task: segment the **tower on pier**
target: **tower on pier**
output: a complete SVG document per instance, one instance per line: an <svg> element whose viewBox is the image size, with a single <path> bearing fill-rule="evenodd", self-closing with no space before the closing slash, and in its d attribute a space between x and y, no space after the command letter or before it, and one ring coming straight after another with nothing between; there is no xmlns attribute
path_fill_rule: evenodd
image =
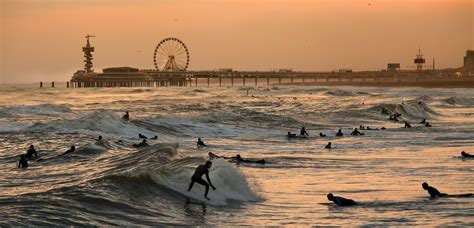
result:
<svg viewBox="0 0 474 228"><path fill-rule="evenodd" d="M425 63L425 59L423 58L423 54L421 53L421 49L419 46L419 49L415 59L414 60L415 65L416 63L417 71L422 71L423 69L423 64Z"/></svg>
<svg viewBox="0 0 474 228"><path fill-rule="evenodd" d="M94 52L94 47L91 46L89 40L89 38L94 37L96 36L87 34L85 37L87 39L87 43L85 47L82 48L82 49L84 53L85 60L84 61L85 63L84 68L87 74L93 72L93 66L92 59L93 61L92 52Z"/></svg>

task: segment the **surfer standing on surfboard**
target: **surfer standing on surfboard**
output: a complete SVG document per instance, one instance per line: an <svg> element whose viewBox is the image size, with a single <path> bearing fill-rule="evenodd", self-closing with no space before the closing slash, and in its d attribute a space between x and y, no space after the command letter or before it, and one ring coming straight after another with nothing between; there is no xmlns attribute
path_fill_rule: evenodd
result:
<svg viewBox="0 0 474 228"><path fill-rule="evenodd" d="M209 189L209 185L214 189L212 190L216 190L217 189L213 186L209 177L209 170L212 166L212 162L211 161L207 161L204 165L199 165L196 169L191 179L191 182L189 186L188 191L192 191L191 190L195 182L205 186L205 195L204 195L207 200L209 200L211 199L207 197ZM203 175L206 174L206 177L208 182L202 179L202 175Z"/></svg>

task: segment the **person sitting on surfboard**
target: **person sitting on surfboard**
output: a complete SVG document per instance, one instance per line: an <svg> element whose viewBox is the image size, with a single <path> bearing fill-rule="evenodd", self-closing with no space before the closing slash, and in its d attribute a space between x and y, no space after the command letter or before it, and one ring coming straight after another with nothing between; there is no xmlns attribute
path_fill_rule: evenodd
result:
<svg viewBox="0 0 474 228"><path fill-rule="evenodd" d="M130 120L129 119L129 113L127 110L126 112L123 116L122 119L126 121Z"/></svg>
<svg viewBox="0 0 474 228"><path fill-rule="evenodd" d="M342 131L340 128L336 134L337 137L342 137L343 135Z"/></svg>
<svg viewBox="0 0 474 228"><path fill-rule="evenodd" d="M440 197L448 196L448 194L444 193L440 193L440 191L433 187L428 185L428 183L424 182L422 185L423 189L427 191L428 191L428 194L429 192L431 198Z"/></svg>
<svg viewBox="0 0 474 228"><path fill-rule="evenodd" d="M355 205L356 203L355 201L351 199L347 199L343 197L335 196L331 193L330 192L327 196L328 200L331 201L332 201L339 206L348 206Z"/></svg>
<svg viewBox="0 0 474 228"><path fill-rule="evenodd" d="M463 157L467 157L474 158L474 155L472 155L468 153L467 153L464 151L462 151L461 154Z"/></svg>
<svg viewBox="0 0 474 228"><path fill-rule="evenodd" d="M301 132L300 130L300 135L306 137L304 136L309 136L308 132L306 131L305 127L302 127Z"/></svg>
<svg viewBox="0 0 474 228"><path fill-rule="evenodd" d="M197 147L207 147L207 145L200 139L202 138L198 138L197 145Z"/></svg>
<svg viewBox="0 0 474 228"><path fill-rule="evenodd" d="M199 165L196 169L192 177L191 178L191 182L189 186L188 191L192 191L191 190L195 182L205 186L205 192L204 197L208 200L210 200L211 199L207 197L209 189L209 185L214 189L212 190L216 190L217 189L213 186L209 177L209 170L212 166L212 162L211 161L207 161L204 165ZM206 181L202 179L202 175L203 175L206 174L207 182Z"/></svg>
<svg viewBox="0 0 474 228"><path fill-rule="evenodd" d="M409 121L405 121L404 129L405 128L411 128L412 126L407 122Z"/></svg>
<svg viewBox="0 0 474 228"><path fill-rule="evenodd" d="M28 159L32 157L34 154L36 158L37 157L38 157L36 149L35 150L34 145L30 145L30 146L25 156L25 158L29 158Z"/></svg>

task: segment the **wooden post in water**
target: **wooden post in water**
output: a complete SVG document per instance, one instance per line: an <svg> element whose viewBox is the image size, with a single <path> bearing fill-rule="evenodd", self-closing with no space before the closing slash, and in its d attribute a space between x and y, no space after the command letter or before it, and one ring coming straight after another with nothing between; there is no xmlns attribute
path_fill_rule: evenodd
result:
<svg viewBox="0 0 474 228"><path fill-rule="evenodd" d="M246 83L246 79L244 75L243 80L243 84L245 87Z"/></svg>
<svg viewBox="0 0 474 228"><path fill-rule="evenodd" d="M233 82L234 77L235 76L231 75L231 85L232 87L234 83Z"/></svg>
<svg viewBox="0 0 474 228"><path fill-rule="evenodd" d="M40 82L40 88L44 87L43 86L43 82Z"/></svg>
<svg viewBox="0 0 474 228"><path fill-rule="evenodd" d="M279 76L279 84L281 84L281 76Z"/></svg>
<svg viewBox="0 0 474 228"><path fill-rule="evenodd" d="M291 74L290 79L290 84L293 84L293 76Z"/></svg>
<svg viewBox="0 0 474 228"><path fill-rule="evenodd" d="M269 76L267 76L267 87L269 84Z"/></svg>
<svg viewBox="0 0 474 228"><path fill-rule="evenodd" d="M222 86L222 78L223 77L219 76L219 86Z"/></svg>
<svg viewBox="0 0 474 228"><path fill-rule="evenodd" d="M258 84L257 80L258 80L257 76L255 76L255 86L259 85Z"/></svg>
<svg viewBox="0 0 474 228"><path fill-rule="evenodd" d="M207 86L210 87L210 77L208 75L207 80Z"/></svg>

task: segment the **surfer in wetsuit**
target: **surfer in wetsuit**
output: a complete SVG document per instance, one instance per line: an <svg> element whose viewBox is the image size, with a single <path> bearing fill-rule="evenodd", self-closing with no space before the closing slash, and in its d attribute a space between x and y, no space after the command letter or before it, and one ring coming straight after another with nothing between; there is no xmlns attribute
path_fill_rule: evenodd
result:
<svg viewBox="0 0 474 228"><path fill-rule="evenodd" d="M287 136L289 137L287 138L295 138L296 136L296 134L292 134L291 132L288 132Z"/></svg>
<svg viewBox="0 0 474 228"><path fill-rule="evenodd" d="M424 182L422 185L423 189L427 191L428 191L428 194L429 192L431 198L440 197L448 196L448 194L444 193L440 193L440 191L433 187L428 185L428 183Z"/></svg>
<svg viewBox="0 0 474 228"><path fill-rule="evenodd" d="M351 132L351 135L364 135L360 132L359 132L357 128L353 128L355 129Z"/></svg>
<svg viewBox="0 0 474 228"><path fill-rule="evenodd" d="M319 135L321 137L326 137L326 134L324 134L320 132Z"/></svg>
<svg viewBox="0 0 474 228"><path fill-rule="evenodd" d="M143 139L142 142L141 142L138 144L133 144L133 146L138 148L141 147L145 147L150 145L146 142L146 139Z"/></svg>
<svg viewBox="0 0 474 228"><path fill-rule="evenodd" d="M343 135L342 131L340 128L336 134L337 137L342 137Z"/></svg>
<svg viewBox="0 0 474 228"><path fill-rule="evenodd" d="M331 149L332 148L331 145L332 145L331 142L327 142L329 143L325 146L325 149Z"/></svg>
<svg viewBox="0 0 474 228"><path fill-rule="evenodd" d="M309 136L308 132L305 130L305 126L304 128L303 126L300 132L300 135L303 136Z"/></svg>
<svg viewBox="0 0 474 228"><path fill-rule="evenodd" d="M97 142L102 141L103 137L100 135L99 134L97 141L99 141Z"/></svg>
<svg viewBox="0 0 474 228"><path fill-rule="evenodd" d="M412 126L407 122L409 121L405 121L405 125L404 128L411 128Z"/></svg>
<svg viewBox="0 0 474 228"><path fill-rule="evenodd" d="M200 139L202 138L198 138L197 145L197 147L207 147L207 145L205 145L205 143Z"/></svg>
<svg viewBox="0 0 474 228"><path fill-rule="evenodd" d="M30 145L30 146L25 156L25 158L29 158L28 159L32 157L34 155L36 157L38 157L37 152L34 147L34 145Z"/></svg>
<svg viewBox="0 0 474 228"><path fill-rule="evenodd" d="M204 165L199 165L196 169L192 177L191 178L191 182L189 186L188 191L192 191L191 190L195 182L205 186L205 195L204 195L207 200L209 200L211 199L207 197L209 189L209 185L214 189L212 190L216 190L217 189L213 186L209 177L209 170L212 166L212 162L211 161L207 161ZM203 175L206 174L206 177L208 182L202 179L202 175Z"/></svg>
<svg viewBox="0 0 474 228"><path fill-rule="evenodd" d="M20 155L20 159L18 164L18 168L27 168L28 166L28 162L25 156L26 155L21 154L23 155Z"/></svg>
<svg viewBox="0 0 474 228"><path fill-rule="evenodd" d="M421 124L425 124L426 123L426 119L424 119L419 123Z"/></svg>
<svg viewBox="0 0 474 228"><path fill-rule="evenodd" d="M429 122L425 122L425 127L431 127L431 126Z"/></svg>
<svg viewBox="0 0 474 228"><path fill-rule="evenodd" d="M330 192L327 196L328 200L333 202L339 206L348 206L355 205L356 203L355 201L351 199L347 199L343 197L335 196L331 193Z"/></svg>
<svg viewBox="0 0 474 228"><path fill-rule="evenodd" d="M464 150L463 152L462 150L461 155L464 157L474 158L474 155L472 155L468 153L467 154Z"/></svg>
<svg viewBox="0 0 474 228"><path fill-rule="evenodd" d="M236 157L234 157L230 158L238 162L239 163L241 162L252 163L265 164L265 160L263 159L255 161L250 160L246 160L242 158L240 154L237 154Z"/></svg>
<svg viewBox="0 0 474 228"><path fill-rule="evenodd" d="M129 119L129 113L127 110L126 112L123 116L122 119L126 121L130 120Z"/></svg>
<svg viewBox="0 0 474 228"><path fill-rule="evenodd" d="M67 154L75 151L75 146L71 146L71 148L64 153L58 156L66 155Z"/></svg>
<svg viewBox="0 0 474 228"><path fill-rule="evenodd" d="M138 134L139 136L139 138L144 139L148 139L146 136L140 133Z"/></svg>

